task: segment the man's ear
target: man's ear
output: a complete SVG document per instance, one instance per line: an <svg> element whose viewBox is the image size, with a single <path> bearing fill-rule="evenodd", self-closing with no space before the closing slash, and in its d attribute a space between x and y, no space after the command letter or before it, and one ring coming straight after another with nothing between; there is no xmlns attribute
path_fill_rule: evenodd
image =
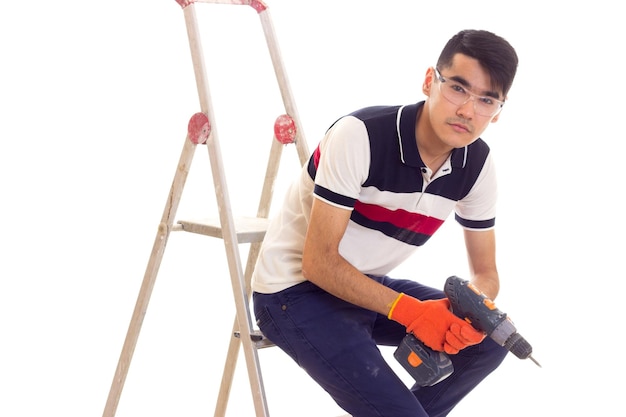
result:
<svg viewBox="0 0 626 417"><path fill-rule="evenodd" d="M499 113L495 116L492 118L491 123L493 123L497 122L503 109L501 109ZM507 98L505 96L505 102Z"/></svg>
<svg viewBox="0 0 626 417"><path fill-rule="evenodd" d="M433 67L431 67L427 69L423 83L422 88L423 93L427 96L429 97L433 83L435 75L435 72Z"/></svg>

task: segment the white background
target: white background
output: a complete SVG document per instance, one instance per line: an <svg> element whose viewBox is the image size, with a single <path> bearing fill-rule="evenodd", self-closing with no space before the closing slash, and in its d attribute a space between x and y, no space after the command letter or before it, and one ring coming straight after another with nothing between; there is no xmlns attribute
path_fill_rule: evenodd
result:
<svg viewBox="0 0 626 417"><path fill-rule="evenodd" d="M501 193L497 228L502 286L497 306L508 313L531 344L543 369L509 355L502 367L462 402L450 416L479 415L620 415L622 331L624 220L622 200L624 144L623 19L617 2L607 0L556 2L449 1L444 3L415 1L275 0L268 3L310 149L337 117L366 105L411 103L422 99L421 84L427 67L434 64L444 43L461 28L483 28L505 36L517 49L520 59L518 75L501 118L483 134L497 156ZM26 2L4 1L0 7L0 217L3 223L0 241L0 415L14 417L52 415L78 417L101 415L186 134L187 121L199 108L182 10L175 1L58 2L34 0ZM116 416L205 416L213 413L234 311L222 242L202 236L174 233L170 238ZM234 210L240 215L255 215L275 118L283 112L257 15L251 7L198 4L215 111ZM334 416L342 413L278 348L260 351L270 409L273 416ZM467 275L460 228L450 220L429 244L396 273L440 287L448 275ZM202 217L217 213L205 147L198 147L178 217ZM239 367L233 387L228 415L254 415L244 366ZM299 166L293 145L285 147L274 209Z"/></svg>

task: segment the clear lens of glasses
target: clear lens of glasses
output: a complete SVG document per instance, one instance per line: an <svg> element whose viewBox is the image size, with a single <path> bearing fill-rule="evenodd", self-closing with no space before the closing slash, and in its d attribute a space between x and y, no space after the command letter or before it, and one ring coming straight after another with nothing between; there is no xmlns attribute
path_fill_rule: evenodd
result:
<svg viewBox="0 0 626 417"><path fill-rule="evenodd" d="M440 90L444 97L452 103L459 106L463 105L473 98L474 104L474 109L477 114L484 116L491 117L497 114L501 109L504 103L501 101L491 97L476 95L470 92L462 85L444 77L439 74L439 80Z"/></svg>

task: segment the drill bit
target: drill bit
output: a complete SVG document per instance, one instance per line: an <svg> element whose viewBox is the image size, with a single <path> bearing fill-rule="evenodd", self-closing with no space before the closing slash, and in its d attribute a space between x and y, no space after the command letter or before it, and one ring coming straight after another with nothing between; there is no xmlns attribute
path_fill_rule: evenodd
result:
<svg viewBox="0 0 626 417"><path fill-rule="evenodd" d="M533 355L529 355L528 358L532 360L538 367L542 368L541 364L536 360L531 356Z"/></svg>

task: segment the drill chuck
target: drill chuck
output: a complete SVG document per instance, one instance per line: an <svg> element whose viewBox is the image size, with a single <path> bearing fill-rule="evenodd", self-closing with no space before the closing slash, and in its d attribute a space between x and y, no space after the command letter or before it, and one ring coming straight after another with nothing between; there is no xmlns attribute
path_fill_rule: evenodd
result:
<svg viewBox="0 0 626 417"><path fill-rule="evenodd" d="M531 357L532 351L532 347L520 334L516 332L511 335L508 339L503 346L517 357L520 359L526 359Z"/></svg>
<svg viewBox="0 0 626 417"><path fill-rule="evenodd" d="M526 359L532 355L532 347L517 331L514 325L510 319L507 316L506 319L500 322L489 335L495 342L504 347L520 359Z"/></svg>

